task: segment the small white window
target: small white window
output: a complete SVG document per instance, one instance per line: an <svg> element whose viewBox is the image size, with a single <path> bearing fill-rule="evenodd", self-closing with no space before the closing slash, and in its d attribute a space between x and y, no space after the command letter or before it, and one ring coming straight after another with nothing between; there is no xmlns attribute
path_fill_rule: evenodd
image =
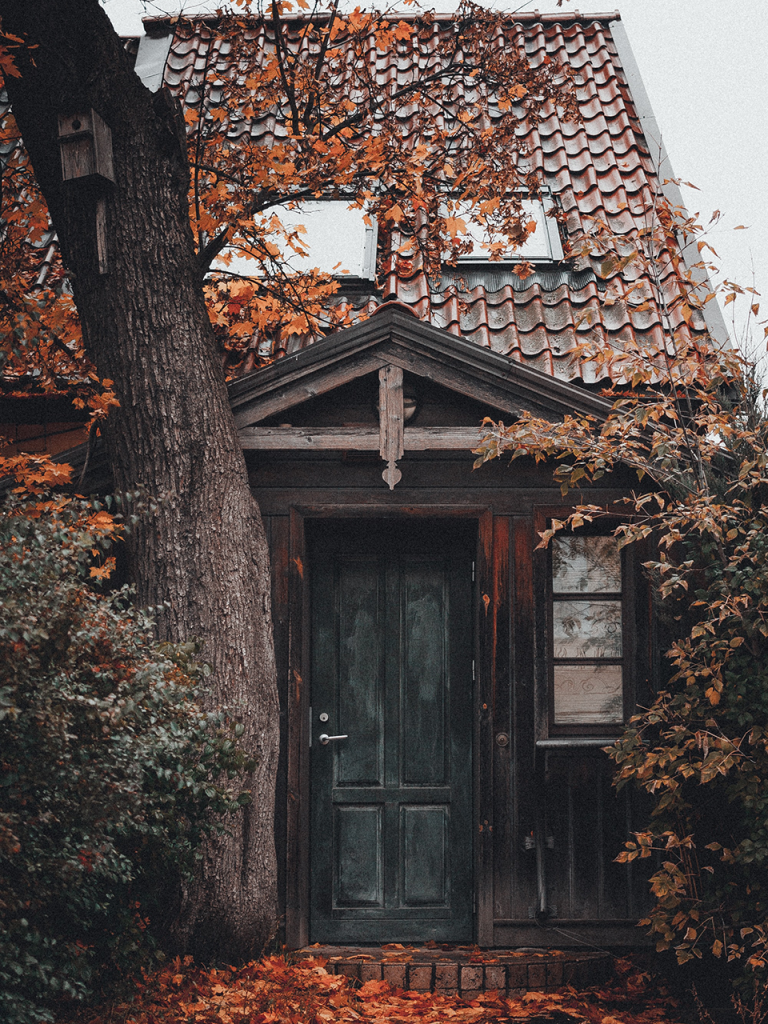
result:
<svg viewBox="0 0 768 1024"><path fill-rule="evenodd" d="M551 545L550 633L551 652L552 722L555 726L620 725L624 717L623 624L621 554L614 536L573 536L555 537Z"/></svg>
<svg viewBox="0 0 768 1024"><path fill-rule="evenodd" d="M492 261L500 265L515 264L523 261L538 262L560 262L563 258L562 245L556 221L546 213L555 206L550 197L542 200L522 200L523 210L529 222L535 223L535 229L529 236L526 242L503 259ZM461 235L461 239L470 239L473 244L473 252L459 257L458 263L486 262L490 259L489 241L485 226L471 216L471 205L467 202L465 210L460 209L452 215L461 217L466 226L466 233Z"/></svg>
<svg viewBox="0 0 768 1024"><path fill-rule="evenodd" d="M303 246L308 251L306 256L291 251L276 234L273 241L280 249L284 258L295 272L307 272L313 269L338 277L350 277L373 280L375 276L376 262L377 226L375 218L369 216L367 224L365 210L350 206L347 200L316 200L303 202L293 209L277 206L264 211L263 216L268 218L273 214L277 215L286 231L304 230L298 232ZM220 261L217 269L228 269L234 273L250 276L255 274L256 262L234 254L228 268Z"/></svg>

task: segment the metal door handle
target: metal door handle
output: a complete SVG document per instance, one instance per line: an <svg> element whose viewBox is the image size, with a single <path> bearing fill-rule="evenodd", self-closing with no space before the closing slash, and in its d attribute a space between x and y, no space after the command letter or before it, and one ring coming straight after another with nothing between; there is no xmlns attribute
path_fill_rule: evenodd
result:
<svg viewBox="0 0 768 1024"><path fill-rule="evenodd" d="M342 740L348 738L347 734L342 735L330 736L324 733L319 736L319 742L323 745L327 745L330 741Z"/></svg>

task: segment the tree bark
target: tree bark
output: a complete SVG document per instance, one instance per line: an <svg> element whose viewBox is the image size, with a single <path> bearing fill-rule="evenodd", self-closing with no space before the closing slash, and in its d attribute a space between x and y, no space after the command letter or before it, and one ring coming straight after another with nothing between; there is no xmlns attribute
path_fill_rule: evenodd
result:
<svg viewBox="0 0 768 1024"><path fill-rule="evenodd" d="M274 933L276 922L276 866L274 846L274 785L278 747L278 709L271 621L268 549L259 510L249 490L245 466L206 309L188 213L188 165L180 115L168 93L150 94L133 72L119 40L96 0L0 0L3 29L24 38L28 45L14 56L22 76L7 83L16 118L56 229L65 262L70 269L87 351L103 377L112 378L121 405L107 419L105 435L117 489L129 490L140 484L160 499L158 510L144 516L129 541L129 559L140 605L156 608L159 637L174 641L199 638L211 668L210 705L225 706L245 727L242 744L257 758L256 771L243 782L253 793L253 803L228 826L231 834L207 845L197 880L185 897L175 931L180 947L202 958L245 957L258 952ZM92 186L62 181L57 135L57 115L95 109L111 129L116 184ZM98 197L105 199L108 273L98 272L96 209Z"/></svg>

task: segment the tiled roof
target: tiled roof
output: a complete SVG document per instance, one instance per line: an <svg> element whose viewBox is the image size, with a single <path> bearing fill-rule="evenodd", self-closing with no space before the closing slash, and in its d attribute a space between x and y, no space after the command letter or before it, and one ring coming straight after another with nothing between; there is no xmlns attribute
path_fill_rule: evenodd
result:
<svg viewBox="0 0 768 1024"><path fill-rule="evenodd" d="M590 378L573 353L583 343L620 350L632 343L657 352L663 343L662 315L649 280L628 295L640 271L631 267L609 281L601 280L599 256L577 256L559 265L539 266L525 281L504 265L489 264L445 271L440 287L433 287L416 264L385 260L375 292L345 297L358 314L371 311L379 302L395 298L411 306L420 318L457 335L563 379ZM561 120L554 108L525 134L529 166L538 171L562 211L561 230L566 250L592 228L592 218L602 219L615 233L632 235L642 227L650 196L661 186L622 64L610 22L619 16L516 15L506 24L507 46L524 47L534 66L548 56L572 66L581 122ZM207 61L209 47L216 47L214 22L179 23L167 58L164 83L193 102L195 78ZM374 52L378 81L399 81L412 67L407 54ZM235 128L267 143L271 137L282 135L286 129L273 118ZM677 296L675 279L669 266L662 268L662 286L668 306ZM307 344L307 339L294 338L281 345L277 355ZM673 326L685 338L690 330L673 307ZM435 37L452 30L448 21L434 24ZM608 285L612 289L611 304L600 301ZM704 319L699 315L693 328L705 331ZM243 368L251 369L256 359L251 357Z"/></svg>

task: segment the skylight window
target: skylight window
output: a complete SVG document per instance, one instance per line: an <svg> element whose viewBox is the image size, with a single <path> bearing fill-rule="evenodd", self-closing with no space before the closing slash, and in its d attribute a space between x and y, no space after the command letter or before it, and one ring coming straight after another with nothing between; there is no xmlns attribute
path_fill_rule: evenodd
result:
<svg viewBox="0 0 768 1024"><path fill-rule="evenodd" d="M275 213L287 231L297 231L307 255L293 252L277 234L272 240L279 247L288 265L296 272L308 272L314 269L341 278L347 277L369 280L374 280L376 267L377 224L374 217L366 218L365 211L356 207L350 208L347 200L314 200L300 203L296 208L274 207L264 211L265 218ZM220 262L218 267L245 276L256 274L256 262L234 254L227 268Z"/></svg>
<svg viewBox="0 0 768 1024"><path fill-rule="evenodd" d="M560 262L563 258L563 250L556 221L546 213L555 205L549 197L542 200L527 199L522 201L523 210L528 220L535 222L535 229L522 246L500 260L492 261L498 265L515 264L522 261L537 262ZM471 240L473 244L473 252L459 257L458 264L488 262L491 254L488 236L485 226L472 217L468 203L467 211L458 213L466 225L466 232L461 238Z"/></svg>

